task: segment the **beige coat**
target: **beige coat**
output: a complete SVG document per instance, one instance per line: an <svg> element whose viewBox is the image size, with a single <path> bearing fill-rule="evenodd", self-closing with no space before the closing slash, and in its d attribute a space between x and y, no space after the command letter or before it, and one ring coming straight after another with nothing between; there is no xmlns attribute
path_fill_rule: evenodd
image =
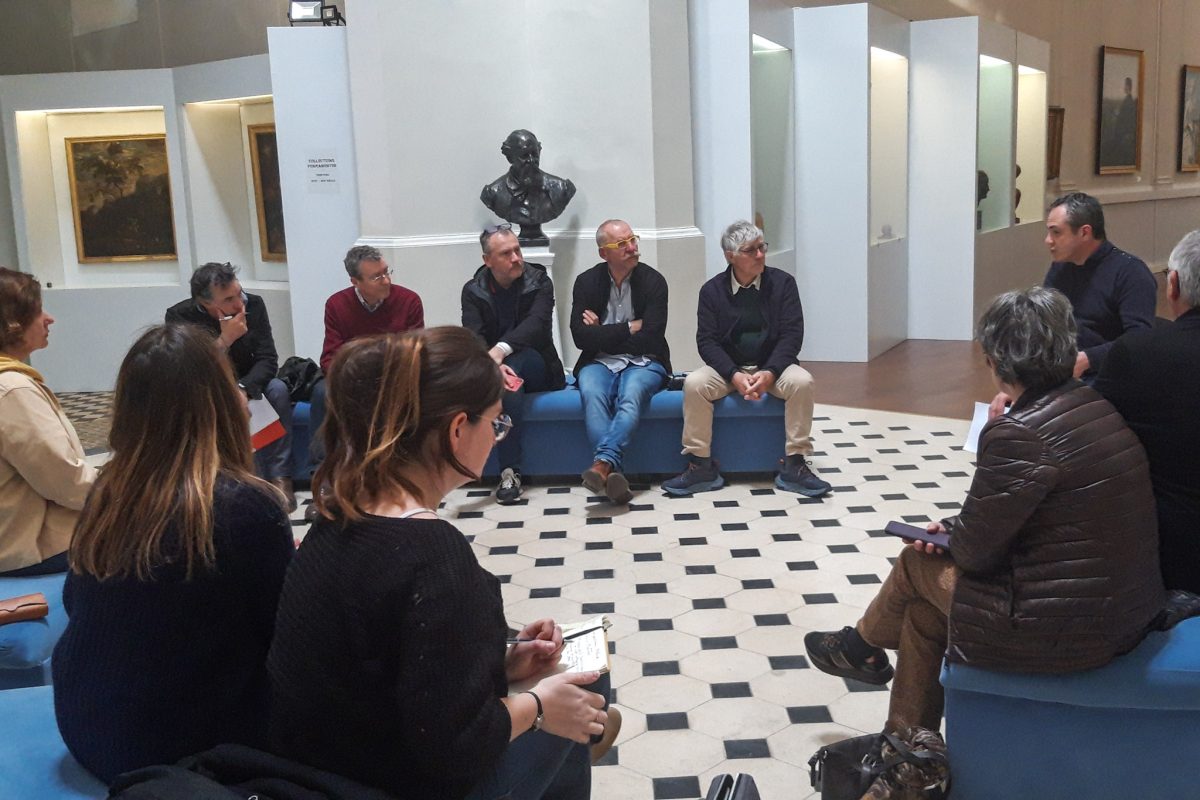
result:
<svg viewBox="0 0 1200 800"><path fill-rule="evenodd" d="M83 448L74 429L49 390L28 376L14 371L0 372L0 572L21 568L38 563L67 549L80 511L96 475L95 469L85 462Z"/></svg>

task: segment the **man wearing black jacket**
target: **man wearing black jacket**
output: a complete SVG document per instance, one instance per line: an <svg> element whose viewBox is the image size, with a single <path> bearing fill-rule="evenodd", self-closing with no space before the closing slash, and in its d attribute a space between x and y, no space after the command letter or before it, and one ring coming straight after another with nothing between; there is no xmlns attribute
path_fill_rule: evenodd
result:
<svg viewBox="0 0 1200 800"><path fill-rule="evenodd" d="M461 301L463 326L479 335L489 347L491 356L501 368L509 389L502 397L503 411L512 423L511 431L495 446L502 473L495 497L500 504L514 504L522 495L522 478L520 469L522 426L526 393L561 389L565 383L562 363L554 346L551 328L555 299L552 281L542 265L525 263L517 237L508 223L486 228L480 237L484 263L463 287Z"/></svg>
<svg viewBox="0 0 1200 800"><path fill-rule="evenodd" d="M278 357L265 304L260 296L244 293L237 277L237 268L228 263L206 263L197 269L190 279L191 299L175 304L166 311L165 322L169 324L193 324L208 330L231 361L239 386L250 399L266 398L278 415L285 432L283 436L254 453L256 473L281 489L287 498L290 510L295 508L292 480L291 449L292 409L288 389L277 377Z"/></svg>
<svg viewBox="0 0 1200 800"><path fill-rule="evenodd" d="M669 351L665 338L669 291L664 277L647 264L641 263L637 237L626 222L613 219L600 224L596 238L602 262L578 276L574 284L570 325L573 339L581 354L575 368L589 440L593 448L593 463L581 476L588 490L606 495L612 503L626 503L633 497L622 471L622 456L652 396L666 385L670 371Z"/></svg>
<svg viewBox="0 0 1200 800"><path fill-rule="evenodd" d="M803 311L794 278L786 272L765 266L766 248L762 231L750 222L740 220L727 227L720 241L730 267L706 282L699 293L697 345L705 366L688 374L684 386L683 453L688 456L688 467L682 474L662 484L668 494L682 496L721 488L724 484L717 462L711 457L713 402L735 391L748 400L757 400L767 393L785 401L786 454L775 482L778 488L812 497L823 496L832 487L812 473L805 458L812 453L813 377L797 363L804 336Z"/></svg>
<svg viewBox="0 0 1200 800"><path fill-rule="evenodd" d="M1175 247L1168 261L1166 296L1176 321L1130 332L1115 341L1105 360L1094 387L1116 408L1138 436L1146 451L1157 509L1161 568L1166 588L1200 593L1200 428L1195 423L1197 400L1200 396L1200 229L1187 234Z"/></svg>

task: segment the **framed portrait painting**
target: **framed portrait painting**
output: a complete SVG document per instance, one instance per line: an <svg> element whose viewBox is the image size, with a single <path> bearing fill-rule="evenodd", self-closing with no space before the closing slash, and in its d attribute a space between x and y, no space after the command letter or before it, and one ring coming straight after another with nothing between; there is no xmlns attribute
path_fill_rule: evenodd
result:
<svg viewBox="0 0 1200 800"><path fill-rule="evenodd" d="M1140 168L1142 129L1142 102L1144 59L1143 51L1103 46L1101 50L1097 131L1096 170L1099 175L1136 173Z"/></svg>
<svg viewBox="0 0 1200 800"><path fill-rule="evenodd" d="M65 140L71 201L78 258L81 263L162 260L175 260L177 256L165 134L69 138Z"/></svg>
<svg viewBox="0 0 1200 800"><path fill-rule="evenodd" d="M286 246L276 133L274 124L248 125L249 143L251 157L261 256L264 261L286 261Z"/></svg>
<svg viewBox="0 0 1200 800"><path fill-rule="evenodd" d="M1179 171L1192 172L1200 171L1200 66L1184 65L1182 69L1181 83L1182 91L1180 106L1180 132Z"/></svg>

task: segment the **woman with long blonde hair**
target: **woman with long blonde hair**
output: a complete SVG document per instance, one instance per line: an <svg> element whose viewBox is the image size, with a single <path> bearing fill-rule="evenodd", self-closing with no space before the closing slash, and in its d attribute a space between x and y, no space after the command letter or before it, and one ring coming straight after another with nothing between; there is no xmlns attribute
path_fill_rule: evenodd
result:
<svg viewBox="0 0 1200 800"><path fill-rule="evenodd" d="M52 657L56 712L63 739L81 764L107 782L123 771L152 764L169 763L222 742L263 743L267 708L266 654L273 631L277 598L294 546L279 490L254 476L246 405L227 363L204 332L186 325L152 327L136 341L120 367L114 398L110 461L102 470L83 511L70 550L71 569L63 595L70 622Z"/></svg>

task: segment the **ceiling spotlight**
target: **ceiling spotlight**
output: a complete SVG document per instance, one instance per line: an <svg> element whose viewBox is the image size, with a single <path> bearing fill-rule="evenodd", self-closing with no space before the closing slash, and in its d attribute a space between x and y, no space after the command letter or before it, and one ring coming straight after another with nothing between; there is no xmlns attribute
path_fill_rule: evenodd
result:
<svg viewBox="0 0 1200 800"><path fill-rule="evenodd" d="M327 26L337 26L346 24L346 20L335 5L325 3L321 0L290 0L288 14L289 24L294 25L298 23L317 23Z"/></svg>

